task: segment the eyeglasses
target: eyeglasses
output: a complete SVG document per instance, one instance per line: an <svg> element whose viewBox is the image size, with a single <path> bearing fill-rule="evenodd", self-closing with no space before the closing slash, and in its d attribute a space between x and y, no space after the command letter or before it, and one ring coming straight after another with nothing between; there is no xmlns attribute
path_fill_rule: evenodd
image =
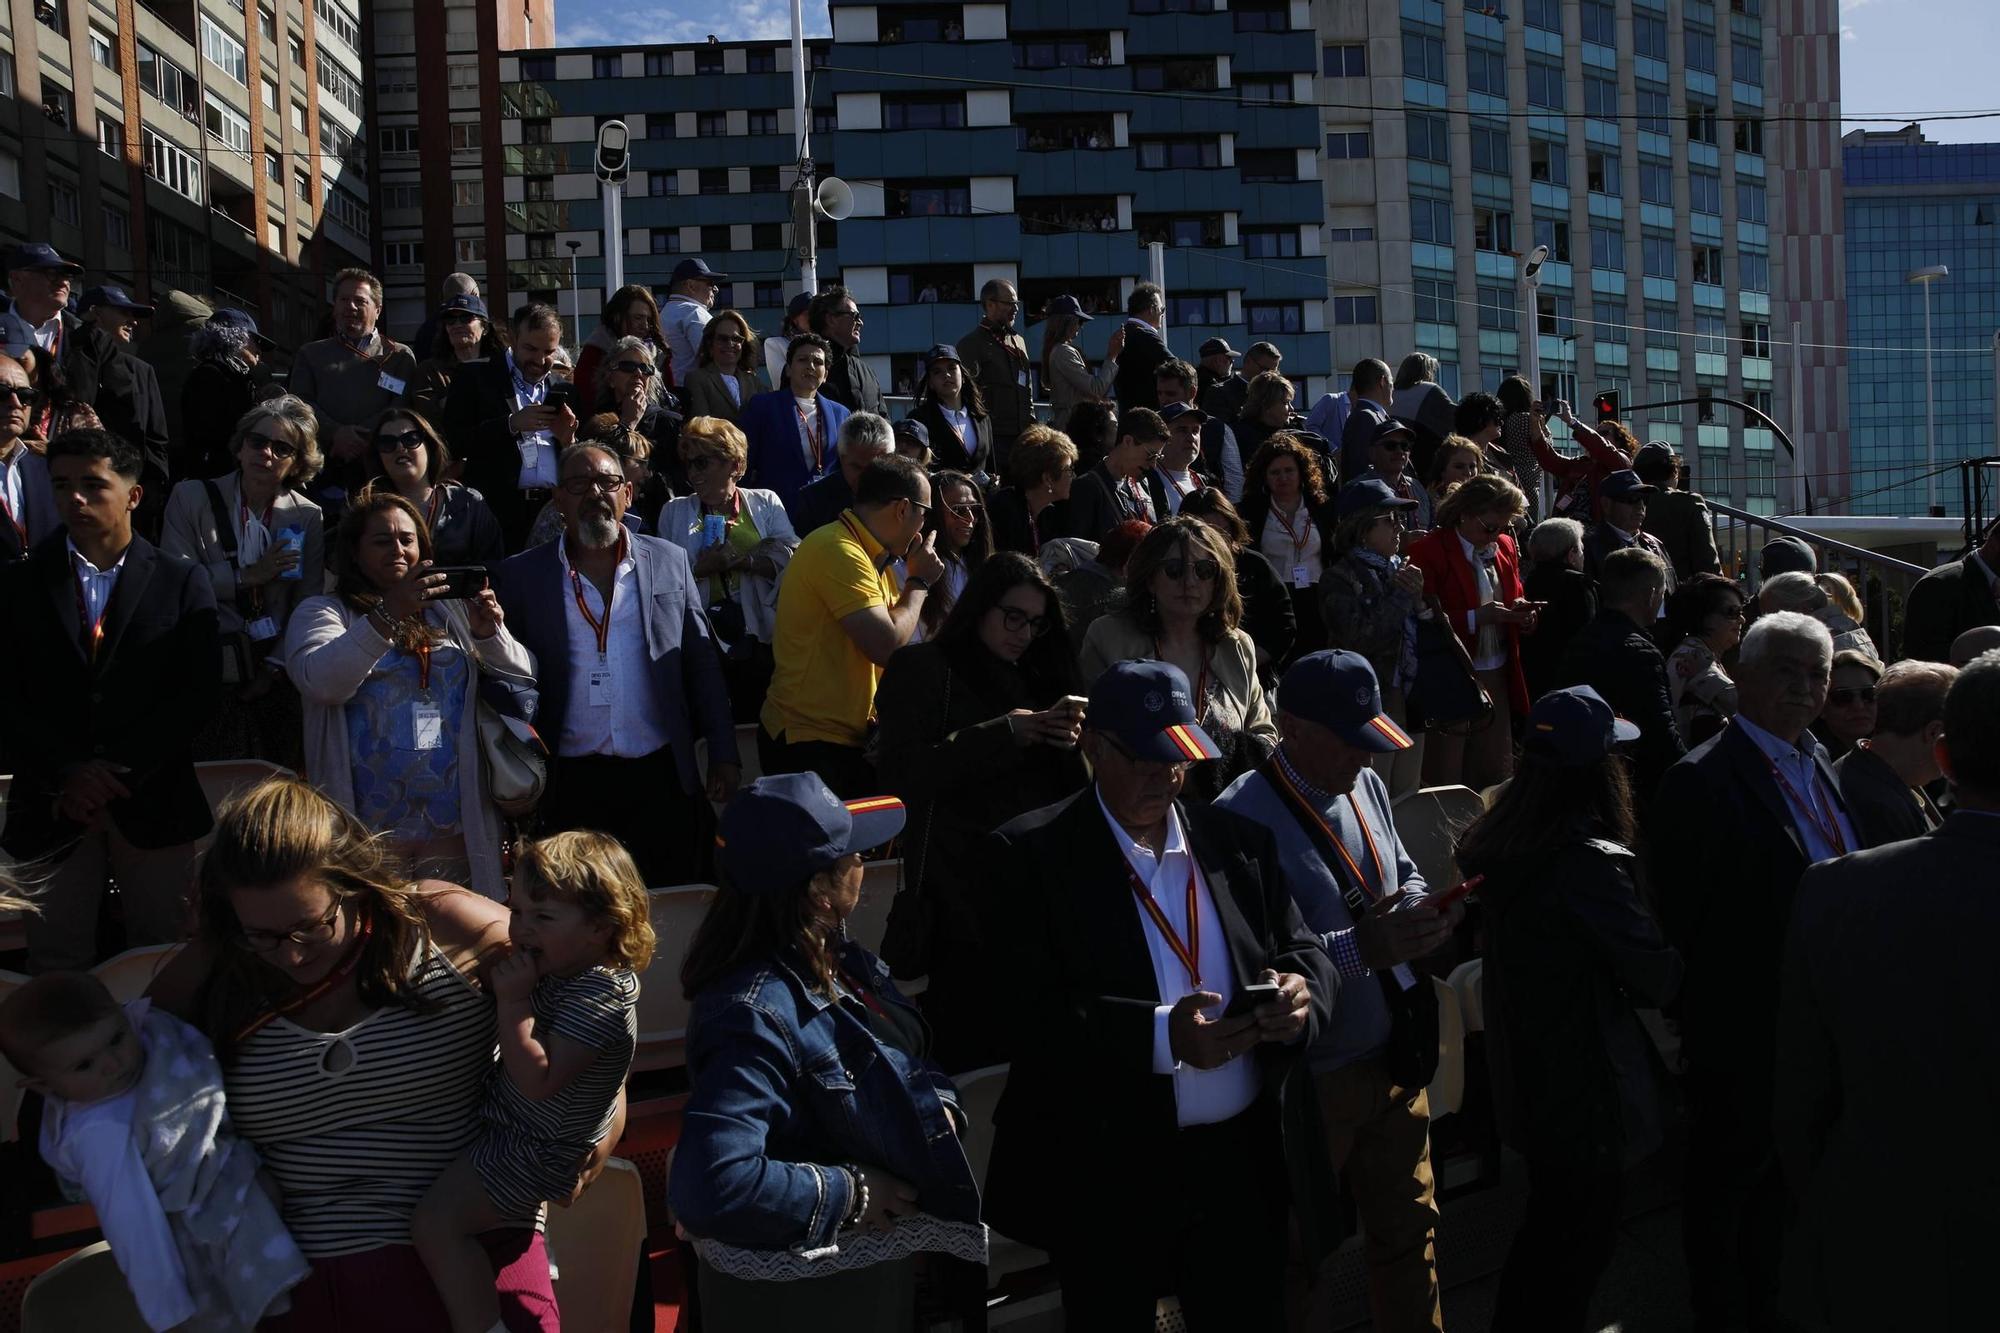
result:
<svg viewBox="0 0 2000 1333"><path fill-rule="evenodd" d="M241 447L253 450L264 449L269 451L274 458L284 460L296 457L299 451L297 446L284 439L256 433L248 433L243 438Z"/></svg>
<svg viewBox="0 0 2000 1333"><path fill-rule="evenodd" d="M726 344L740 346L744 345L747 340L739 335L723 333L717 335L713 341L717 344Z"/></svg>
<svg viewBox="0 0 2000 1333"><path fill-rule="evenodd" d="M386 434L376 436L375 448L378 453L389 454L405 451L415 451L426 446L428 442L427 438L421 430L413 429L392 435Z"/></svg>
<svg viewBox="0 0 2000 1333"><path fill-rule="evenodd" d="M1727 621L1742 622L1747 619L1745 610L1741 606L1720 610L1711 613L1717 617Z"/></svg>
<svg viewBox="0 0 2000 1333"><path fill-rule="evenodd" d="M710 466L723 466L732 461L717 455L698 455L687 460L684 465L685 472L691 477L700 472L705 472Z"/></svg>
<svg viewBox="0 0 2000 1333"><path fill-rule="evenodd" d="M478 321L480 317L471 313L462 311L448 314L444 317L444 322L448 325L457 325L468 324Z"/></svg>
<svg viewBox="0 0 2000 1333"><path fill-rule="evenodd" d="M31 387L22 387L7 385L0 385L0 398L10 398L21 406L32 408L39 404L44 396L41 390Z"/></svg>
<svg viewBox="0 0 2000 1333"><path fill-rule="evenodd" d="M596 473L565 479L560 483L563 490L571 496L582 497L594 492L609 495L627 484L627 478L621 473Z"/></svg>
<svg viewBox="0 0 2000 1333"><path fill-rule="evenodd" d="M1121 742L1107 733L1101 733L1108 746L1122 757L1127 763L1144 772L1162 771L1175 776L1183 774L1190 766L1190 761L1164 761L1141 758Z"/></svg>
<svg viewBox="0 0 2000 1333"><path fill-rule="evenodd" d="M1179 581L1185 577L1191 568L1194 576L1198 581L1213 582L1219 574L1219 564L1215 559L1202 558L1190 562L1183 558L1174 558L1163 563L1161 570L1170 580Z"/></svg>
<svg viewBox="0 0 2000 1333"><path fill-rule="evenodd" d="M860 319L861 315L858 308L849 308L829 312L829 318L852 319Z"/></svg>
<svg viewBox="0 0 2000 1333"><path fill-rule="evenodd" d="M330 942L343 904L337 897L326 914L307 926L281 932L240 929L235 940L237 947L252 953L271 953L287 943L309 946Z"/></svg>
<svg viewBox="0 0 2000 1333"><path fill-rule="evenodd" d="M1848 706L1858 703L1863 704L1872 704L1876 701L1877 688L1871 687L1847 688L1831 690L1827 696L1829 705Z"/></svg>
<svg viewBox="0 0 2000 1333"><path fill-rule="evenodd" d="M1407 455L1412 452L1412 444L1406 440L1391 440L1374 446L1391 453Z"/></svg>
<svg viewBox="0 0 2000 1333"><path fill-rule="evenodd" d="M928 515L933 508L933 505L911 499L909 502L924 515Z"/></svg>
<svg viewBox="0 0 2000 1333"><path fill-rule="evenodd" d="M973 521L983 512L983 506L976 502L970 502L963 504L945 504L944 510L960 520Z"/></svg>
<svg viewBox="0 0 2000 1333"><path fill-rule="evenodd" d="M1476 527L1489 536L1494 536L1505 530L1508 525L1504 522L1497 522L1487 519L1475 517L1468 520Z"/></svg>
<svg viewBox="0 0 2000 1333"><path fill-rule="evenodd" d="M657 368L650 363L627 360L613 364L610 369L615 371L638 376L642 378L649 378L658 374Z"/></svg>
<svg viewBox="0 0 2000 1333"><path fill-rule="evenodd" d="M1004 629L1010 633L1018 632L1026 627L1034 638L1040 638L1053 626L1051 621L1046 615L1032 615L1014 608L1001 606L994 608L1001 613Z"/></svg>

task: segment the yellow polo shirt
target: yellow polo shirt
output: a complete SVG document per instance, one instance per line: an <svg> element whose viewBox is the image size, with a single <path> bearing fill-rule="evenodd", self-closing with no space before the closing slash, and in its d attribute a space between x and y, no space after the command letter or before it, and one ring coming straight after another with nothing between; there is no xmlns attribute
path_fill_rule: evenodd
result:
<svg viewBox="0 0 2000 1333"><path fill-rule="evenodd" d="M805 537L786 567L779 593L772 644L776 667L759 720L766 734L790 743L819 741L854 747L864 745L881 670L860 650L841 623L844 617L871 606L893 607L901 592L898 577L883 561L887 552L851 510Z"/></svg>

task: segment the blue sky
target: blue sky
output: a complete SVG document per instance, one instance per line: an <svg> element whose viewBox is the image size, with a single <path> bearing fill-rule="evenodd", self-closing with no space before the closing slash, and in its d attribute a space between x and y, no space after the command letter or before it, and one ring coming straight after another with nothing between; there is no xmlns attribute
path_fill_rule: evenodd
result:
<svg viewBox="0 0 2000 1333"><path fill-rule="evenodd" d="M1841 0L1843 108L1850 113L1905 114L1924 111L2000 109L2000 91L1995 90L1989 69L1993 53L2000 48L2000 5L1993 0ZM738 0L721 8L686 0L556 0L557 37L562 45L633 45L664 42L699 42L711 33L725 40L789 37L789 9L786 0ZM2000 142L2000 117L1982 120L1929 123L1926 133L1939 142ZM805 15L807 35L826 35L831 30L824 5L808 4Z"/></svg>

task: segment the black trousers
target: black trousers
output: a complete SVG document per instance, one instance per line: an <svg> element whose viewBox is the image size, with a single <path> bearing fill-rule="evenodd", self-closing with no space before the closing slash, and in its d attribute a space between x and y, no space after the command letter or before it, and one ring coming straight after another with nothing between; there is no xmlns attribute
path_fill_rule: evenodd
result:
<svg viewBox="0 0 2000 1333"><path fill-rule="evenodd" d="M764 774L771 775L811 772L817 774L835 794L845 800L853 800L879 794L875 769L862 748L821 741L791 742L770 736L760 725L757 738L760 763Z"/></svg>
<svg viewBox="0 0 2000 1333"><path fill-rule="evenodd" d="M639 759L602 756L556 757L550 761L548 783L537 817L540 834L581 829L597 830L618 839L628 850L649 888L709 882L712 859L712 815L704 797L683 792L672 749L665 747Z"/></svg>
<svg viewBox="0 0 2000 1333"><path fill-rule="evenodd" d="M1500 1281L1490 1333L1588 1333L1591 1298L1617 1244L1623 1176L1614 1163L1553 1156L1531 1156L1526 1160L1530 1186L1525 1219L1512 1244Z"/></svg>
<svg viewBox="0 0 2000 1333"><path fill-rule="evenodd" d="M1687 1153L1683 1184L1683 1236L1696 1329L1701 1333L1761 1333L1788 1328L1776 1309L1787 1197L1773 1146L1768 1089L1760 1097L1733 1080L1690 1067L1683 1082L1688 1128Z"/></svg>
<svg viewBox="0 0 2000 1333"><path fill-rule="evenodd" d="M1282 1138L1276 1106L1266 1097L1249 1110L1221 1124L1188 1127L1179 1132L1173 1152L1138 1181L1078 1182L1087 1198L1128 1200L1115 1214L1094 1219L1087 1204L1080 1205L1084 1230L1058 1243L1052 1254L1061 1281L1066 1328L1097 1333L1151 1333L1157 1298L1170 1293L1178 1296L1186 1327L1194 1333L1243 1333L1286 1328L1285 1279L1288 1243Z"/></svg>

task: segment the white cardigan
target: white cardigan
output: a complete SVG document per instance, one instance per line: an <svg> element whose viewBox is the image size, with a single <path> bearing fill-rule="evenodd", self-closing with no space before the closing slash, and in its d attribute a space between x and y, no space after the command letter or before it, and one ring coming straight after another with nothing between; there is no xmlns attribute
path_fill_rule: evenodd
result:
<svg viewBox="0 0 2000 1333"><path fill-rule="evenodd" d="M738 492L760 537L757 553L771 558L775 568L771 577L745 573L741 575L746 629L757 641L768 644L773 640L779 583L799 540L779 495L769 490L738 487ZM657 524L657 535L680 546L687 554L691 565L700 553L702 529L701 503L697 495L676 497L663 508Z"/></svg>
<svg viewBox="0 0 2000 1333"><path fill-rule="evenodd" d="M338 596L314 596L303 601L293 612L284 645L285 664L303 699L306 777L327 796L351 812L355 805L345 707L391 645L364 615L353 613ZM469 674L467 707L458 747L462 827L474 890L497 901L506 898L506 883L500 855L501 817L485 796L482 752L474 719L479 671L533 680L535 659L504 627L489 640L474 639L463 610L451 601L437 603L447 619L447 633L475 669Z"/></svg>

